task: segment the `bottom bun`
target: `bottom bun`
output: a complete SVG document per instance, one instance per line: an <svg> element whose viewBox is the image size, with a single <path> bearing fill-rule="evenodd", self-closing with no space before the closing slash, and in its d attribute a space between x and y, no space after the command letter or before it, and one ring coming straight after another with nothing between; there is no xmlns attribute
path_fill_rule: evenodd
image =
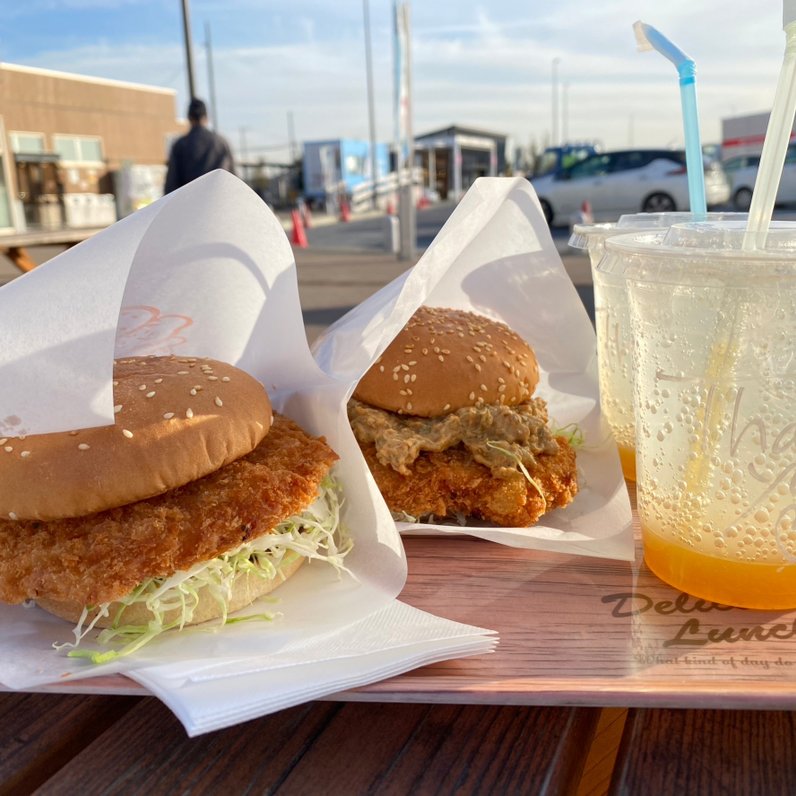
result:
<svg viewBox="0 0 796 796"><path fill-rule="evenodd" d="M259 598L269 593L278 587L299 569L306 559L301 556L281 566L273 579L266 579L247 572L240 573L233 578L231 585L231 591L226 613L230 614L249 605ZM120 620L120 625L145 625L155 617L143 602L124 607L121 602L113 602L109 604L107 616L100 617L94 626L100 628L110 627L120 610L125 607ZM194 609L191 621L186 622L186 626L198 624L221 617L224 613L223 607L205 587L198 591L198 603ZM77 603L55 601L42 598L35 601L42 609L74 624L80 621L84 606ZM180 612L178 608L164 613L164 626L179 618Z"/></svg>

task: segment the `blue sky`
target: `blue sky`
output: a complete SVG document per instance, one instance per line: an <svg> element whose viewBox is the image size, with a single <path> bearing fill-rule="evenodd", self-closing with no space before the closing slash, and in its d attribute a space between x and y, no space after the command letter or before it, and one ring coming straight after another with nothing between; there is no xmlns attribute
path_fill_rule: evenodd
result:
<svg viewBox="0 0 796 796"><path fill-rule="evenodd" d="M636 53L631 24L639 18L654 25L696 59L703 137L707 142L720 140L720 118L770 108L784 47L779 0L753 4L736 0L667 0L555 0L415 0L411 3L415 130L420 133L455 122L507 133L517 145L544 144L551 132L551 72L553 58L559 58L560 84L567 83L569 138L600 140L606 147L682 145L677 82L674 68L657 53ZM204 24L211 28L220 129L237 149L244 138L249 152L277 160L286 156L289 111L298 140L368 135L362 0L190 0L198 95L208 97ZM1 0L0 61L176 88L178 114L183 115L187 99L180 0ZM370 0L378 139L389 140L393 132L391 0Z"/></svg>

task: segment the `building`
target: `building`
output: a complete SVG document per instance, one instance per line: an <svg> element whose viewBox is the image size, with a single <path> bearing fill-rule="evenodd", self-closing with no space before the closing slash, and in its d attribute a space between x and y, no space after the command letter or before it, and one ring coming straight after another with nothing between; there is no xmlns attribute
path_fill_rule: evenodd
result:
<svg viewBox="0 0 796 796"><path fill-rule="evenodd" d="M63 225L101 226L157 198L161 193L170 140L186 127L175 118L176 94L174 90L98 78L86 77L37 68L0 63L0 233L18 231L30 228L57 228Z"/></svg>
<svg viewBox="0 0 796 796"><path fill-rule="evenodd" d="M722 120L722 133L721 156L724 161L733 156L756 155L761 154L769 121L770 112L760 112L762 113L751 114L726 118ZM791 131L791 143L796 137L796 133Z"/></svg>
<svg viewBox="0 0 796 796"><path fill-rule="evenodd" d="M324 203L342 193L350 197L360 188L372 185L371 146L369 141L354 139L335 139L331 140L307 142L303 143L303 175L304 197L314 203ZM390 173L390 159L388 144L376 144L377 181L383 179Z"/></svg>
<svg viewBox="0 0 796 796"><path fill-rule="evenodd" d="M423 184L438 194L441 199L451 198L458 200L479 176L495 176L504 172L506 167L506 135L455 125L445 128L420 135L415 138L415 161L423 168Z"/></svg>

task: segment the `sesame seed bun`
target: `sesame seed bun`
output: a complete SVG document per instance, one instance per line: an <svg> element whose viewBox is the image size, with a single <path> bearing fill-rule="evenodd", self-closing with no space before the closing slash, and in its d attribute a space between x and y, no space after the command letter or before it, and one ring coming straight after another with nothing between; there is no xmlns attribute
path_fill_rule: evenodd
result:
<svg viewBox="0 0 796 796"><path fill-rule="evenodd" d="M466 407L493 404L517 405L530 398L539 380L538 365L534 352L526 342L504 324L473 313L459 310L421 306L359 383L354 396L358 400L387 411L433 418Z"/></svg>
<svg viewBox="0 0 796 796"><path fill-rule="evenodd" d="M281 566L275 578L268 580L245 571L234 575L231 586L231 595L227 605L227 613L231 614L274 590L297 571L306 559L301 556ZM205 587L199 591L198 602L193 612L191 621L185 625L193 625L213 620L223 615L222 606L218 599ZM42 608L52 614L76 624L82 615L83 604L76 602L61 602L48 599L39 598L36 603ZM142 603L137 603L125 608L120 620L120 625L146 625L153 617L152 612ZM94 626L101 628L110 627L121 608L121 603L110 603L107 616L100 618ZM182 613L180 609L165 612L164 624L168 624L181 617Z"/></svg>
<svg viewBox="0 0 796 796"><path fill-rule="evenodd" d="M214 360L183 357L151 357L117 360L114 366L115 425L26 437L0 439L0 516L14 520L51 520L88 515L158 495L202 477L252 451L266 435L272 423L272 409L262 384L241 370Z"/></svg>

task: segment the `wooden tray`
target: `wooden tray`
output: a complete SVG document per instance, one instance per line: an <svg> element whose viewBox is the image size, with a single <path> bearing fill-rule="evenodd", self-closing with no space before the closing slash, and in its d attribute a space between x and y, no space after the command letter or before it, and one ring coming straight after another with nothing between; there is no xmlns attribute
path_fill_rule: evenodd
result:
<svg viewBox="0 0 796 796"><path fill-rule="evenodd" d="M441 538L405 538L410 576L400 599L416 607L457 621L498 630L501 639L496 653L432 665L374 684L335 695L332 699L395 702L623 706L796 708L796 612L762 612L728 608L692 598L664 585L643 565L640 541L635 564L514 549L467 537ZM47 691L126 694L145 694L144 688L119 675L46 687Z"/></svg>

